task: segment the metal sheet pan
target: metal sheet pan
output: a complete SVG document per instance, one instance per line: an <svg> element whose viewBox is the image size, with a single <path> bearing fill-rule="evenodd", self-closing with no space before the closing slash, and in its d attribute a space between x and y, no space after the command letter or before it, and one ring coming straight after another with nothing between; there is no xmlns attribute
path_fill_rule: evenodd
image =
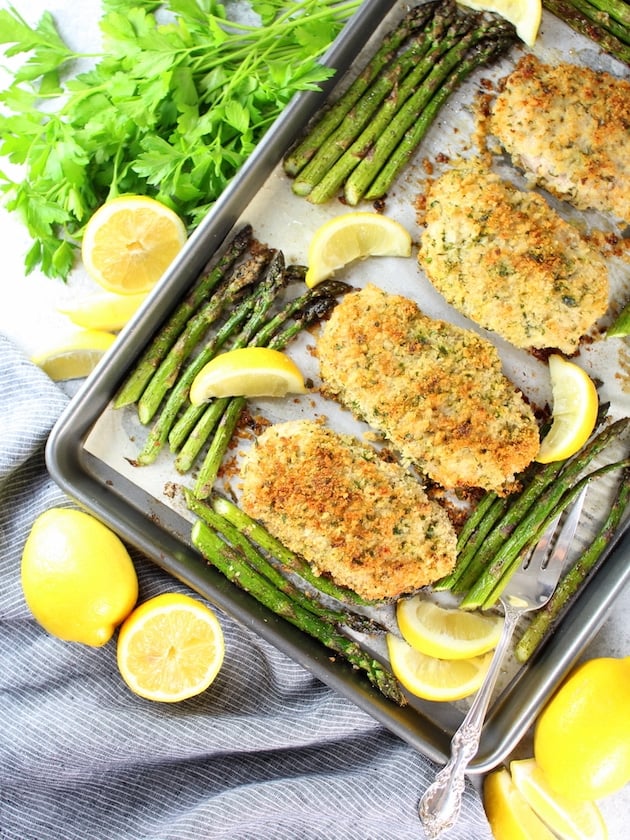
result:
<svg viewBox="0 0 630 840"><path fill-rule="evenodd" d="M438 761L447 759L451 735L463 717L467 705L414 702L404 709L393 705L343 661L331 659L329 650L268 611L205 564L189 543L190 517L177 493L170 492L174 484L185 483L165 457L148 469L131 466L143 431L131 410L111 410L110 401L150 337L192 285L212 254L218 254L229 233L244 221L252 223L256 237L283 250L288 262L305 262L308 240L319 223L341 209L338 204L317 208L294 196L280 166L281 158L337 84L343 85L403 11L391 0L367 1L330 50L325 60L339 71L325 92L297 95L192 237L186 247L91 377L86 381L56 425L47 444L47 461L52 477L72 496L171 574L291 656L413 746ZM521 739L542 704L603 623L609 606L630 578L630 538L625 527L619 535L607 559L546 646L528 667L507 669L484 728L480 748L470 770L483 773L501 761ZM491 70L478 71L447 104L416 157L387 200L385 211L406 225L418 239L413 202L423 173L422 160L439 154L454 157L468 147L474 121L470 102L482 79L497 79L508 71L520 54L518 47ZM342 278L357 286L369 281L416 299L428 314L470 327L469 323L446 305L420 273L415 261L384 260L353 265ZM619 413L630 414L627 372L620 379L620 342L597 342L587 347L581 361L602 383L601 394ZM560 60L566 56L610 69L610 59L600 56L591 44L546 14L535 52L543 59ZM546 366L500 341L496 341L508 375L539 405L550 398ZM352 431L354 422L346 413L310 394L307 401L291 401L290 407L264 400L257 407L273 421L306 413L324 414L339 431ZM318 378L306 341L292 349L308 376ZM626 275L613 267L613 280L620 289ZM594 495L588 503L593 511L605 502Z"/></svg>

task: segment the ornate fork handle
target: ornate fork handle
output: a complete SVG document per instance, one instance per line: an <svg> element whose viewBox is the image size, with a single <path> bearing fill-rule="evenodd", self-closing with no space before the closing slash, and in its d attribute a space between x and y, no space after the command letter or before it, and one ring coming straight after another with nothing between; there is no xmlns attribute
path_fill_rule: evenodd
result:
<svg viewBox="0 0 630 840"><path fill-rule="evenodd" d="M498 676L504 656L507 651L515 628L522 611L505 604L505 621L500 640L495 650L491 664L483 683L462 723L453 736L451 743L451 758L438 774L421 799L419 807L419 813L427 838L431 840L453 826L459 815L465 784L465 773L469 763L477 753L485 716Z"/></svg>

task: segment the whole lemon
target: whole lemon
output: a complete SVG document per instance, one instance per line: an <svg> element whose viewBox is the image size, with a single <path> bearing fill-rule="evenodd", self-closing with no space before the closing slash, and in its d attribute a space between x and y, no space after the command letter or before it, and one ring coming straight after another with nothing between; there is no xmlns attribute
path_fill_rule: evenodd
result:
<svg viewBox="0 0 630 840"><path fill-rule="evenodd" d="M70 508L51 508L36 519L26 541L21 561L21 582L27 604L36 620L51 634L64 640L78 642L97 647L102 646L110 640L116 628L132 610L138 597L138 581L133 563L125 546L115 533L90 514Z"/></svg>
<svg viewBox="0 0 630 840"><path fill-rule="evenodd" d="M578 667L562 685L541 713L535 727L534 740L535 757L551 788L573 800L599 799L621 789L630 779L630 657L622 658L602 657L589 660Z"/></svg>

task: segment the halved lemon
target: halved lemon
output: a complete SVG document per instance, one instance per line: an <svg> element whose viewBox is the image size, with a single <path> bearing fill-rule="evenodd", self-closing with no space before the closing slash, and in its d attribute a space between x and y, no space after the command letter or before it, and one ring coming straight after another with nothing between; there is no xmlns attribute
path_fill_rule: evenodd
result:
<svg viewBox="0 0 630 840"><path fill-rule="evenodd" d="M82 257L86 270L95 281L108 291L121 294L135 294L149 291L159 279L186 242L187 232L183 222L174 211L154 199L144 196L119 196L107 202L96 211L87 223L82 240Z"/></svg>
<svg viewBox="0 0 630 840"><path fill-rule="evenodd" d="M540 26L542 14L542 0L456 0L462 5L478 11L494 12L514 25L518 37L528 46L533 46L536 40Z"/></svg>
<svg viewBox="0 0 630 840"><path fill-rule="evenodd" d="M117 338L114 334L98 330L80 330L68 338L64 343L41 352L33 357L32 361L46 372L51 379L58 381L81 378L90 374Z"/></svg>
<svg viewBox="0 0 630 840"><path fill-rule="evenodd" d="M191 386L189 397L192 404L199 405L212 398L233 396L256 397L282 397L289 393L305 393L306 389L303 375L295 363L285 354L277 350L261 347L250 347L231 350L217 356L205 365L196 376Z"/></svg>
<svg viewBox="0 0 630 840"><path fill-rule="evenodd" d="M177 593L165 593L149 600L137 607L121 626L117 646L117 661L120 672L125 682L134 693L147 699L164 702L177 702L202 693L212 684L223 663L225 646L221 626L215 614L209 607L192 597Z"/></svg>
<svg viewBox="0 0 630 840"><path fill-rule="evenodd" d="M549 359L553 406L552 426L542 442L536 460L542 464L565 459L576 453L586 442L592 433L596 423L598 410L598 396L594 383L582 368L558 355L551 355Z"/></svg>
<svg viewBox="0 0 630 840"><path fill-rule="evenodd" d="M409 257L411 253L411 236L401 224L387 216L369 212L354 212L340 215L326 222L317 229L309 245L308 258L308 267L305 279L307 287L312 288L354 260L374 256L386 256Z"/></svg>
<svg viewBox="0 0 630 840"><path fill-rule="evenodd" d="M486 776L483 787L483 804L495 840L558 840L534 812L516 788L508 771L504 766Z"/></svg>
<svg viewBox="0 0 630 840"><path fill-rule="evenodd" d="M595 802L586 800L579 801L569 800L550 789L543 773L534 758L515 760L510 763L510 770L513 782L517 789L538 816L561 840L606 840L608 833L602 814Z"/></svg>
<svg viewBox="0 0 630 840"><path fill-rule="evenodd" d="M387 645L392 671L401 684L411 693L418 697L429 700L451 702L469 696L478 690L490 665L492 653L468 659L448 660L425 655L394 634L387 633Z"/></svg>
<svg viewBox="0 0 630 840"><path fill-rule="evenodd" d="M57 310L65 315L75 324L84 328L108 331L120 331L132 317L146 299L147 293L124 295L105 292L91 295L59 305Z"/></svg>
<svg viewBox="0 0 630 840"><path fill-rule="evenodd" d="M484 654L495 648L499 640L504 622L501 616L440 606L427 598L420 595L398 600L396 612L398 626L404 639L417 650L429 656L445 659L467 659Z"/></svg>

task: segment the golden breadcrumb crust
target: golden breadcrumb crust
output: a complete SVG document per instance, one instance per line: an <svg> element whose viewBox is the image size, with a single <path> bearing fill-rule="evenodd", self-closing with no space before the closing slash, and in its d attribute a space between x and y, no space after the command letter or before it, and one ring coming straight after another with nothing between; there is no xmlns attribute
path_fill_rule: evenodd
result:
<svg viewBox="0 0 630 840"><path fill-rule="evenodd" d="M630 223L630 80L588 68L564 63L555 66L543 63L533 55L526 55L518 63L515 69L504 81L503 89L493 104L488 126L517 164L534 176L538 184L580 209L592 208Z"/></svg>
<svg viewBox="0 0 630 840"><path fill-rule="evenodd" d="M498 352L490 342L469 331L425 316L414 302L402 296L386 293L370 283L364 290L347 294L334 310L316 345L325 390L384 435L404 458L445 488L478 487L505 492L513 478L533 460L539 448L538 428L532 410L502 372Z"/></svg>
<svg viewBox="0 0 630 840"><path fill-rule="evenodd" d="M350 588L366 599L389 599L411 592L448 574L456 560L456 537L454 529L443 507L428 498L419 483L399 465L384 461L375 449L348 435L341 435L314 421L295 420L270 426L258 439L244 459L242 470L243 488L241 503L247 513L263 522L270 532L291 549L305 558L318 573L328 573L338 584Z"/></svg>
<svg viewBox="0 0 630 840"><path fill-rule="evenodd" d="M606 311L609 297L608 272L603 256L582 238L577 230L558 215L539 194L520 190L491 171L478 159L459 162L428 185L423 201L425 206L421 220L425 224L418 256L419 263L431 282L450 304L479 325L493 331L520 348L557 349L569 354L575 352L581 338Z"/></svg>

